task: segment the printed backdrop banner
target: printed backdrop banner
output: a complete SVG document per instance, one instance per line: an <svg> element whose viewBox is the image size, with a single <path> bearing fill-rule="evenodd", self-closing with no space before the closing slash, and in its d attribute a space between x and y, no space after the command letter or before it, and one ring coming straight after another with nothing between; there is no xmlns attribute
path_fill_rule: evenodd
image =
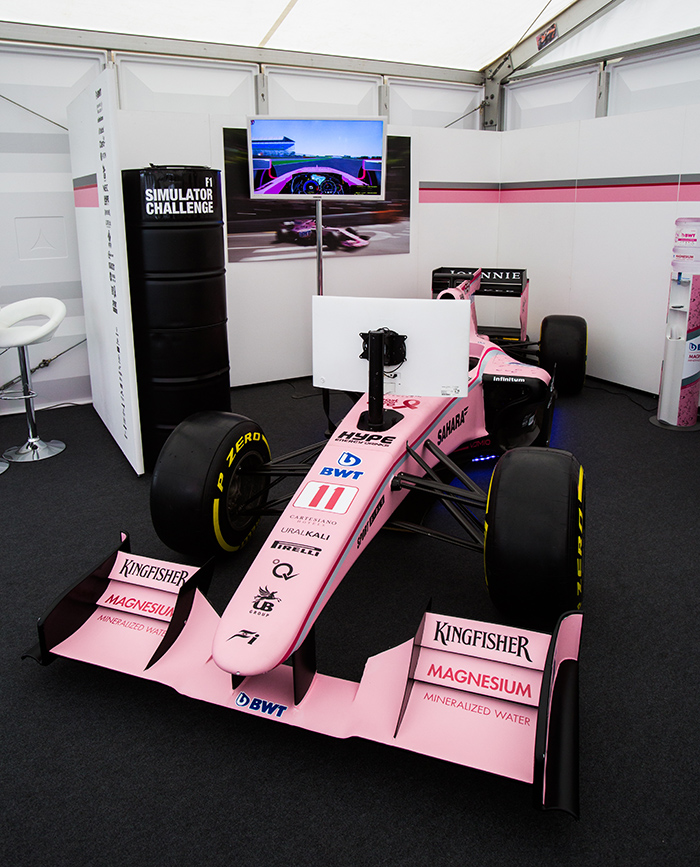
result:
<svg viewBox="0 0 700 867"><path fill-rule="evenodd" d="M94 407L136 472L140 474L144 472L139 413L122 195L121 170L118 143L118 110L116 70L107 67L68 108L70 149L91 386Z"/></svg>

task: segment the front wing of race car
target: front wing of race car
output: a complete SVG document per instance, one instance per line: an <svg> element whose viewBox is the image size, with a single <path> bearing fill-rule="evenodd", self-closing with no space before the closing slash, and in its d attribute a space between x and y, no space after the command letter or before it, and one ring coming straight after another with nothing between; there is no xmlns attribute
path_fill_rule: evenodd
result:
<svg viewBox="0 0 700 867"><path fill-rule="evenodd" d="M58 656L90 663L168 685L183 695L339 738L361 737L532 784L535 803L545 809L560 809L578 817L577 675L582 619L580 611L564 614L551 634L426 612L413 639L368 659L359 684L317 673L307 643L305 660L281 665L264 674L238 680L217 666L211 655L212 641L221 620L204 595L213 569L211 561L200 569L130 554L129 537L123 533L120 546L78 583L67 591L38 622L39 642L25 654L46 665ZM303 663L311 683L302 700L295 701L295 677ZM238 637L242 641L255 641L253 633Z"/></svg>

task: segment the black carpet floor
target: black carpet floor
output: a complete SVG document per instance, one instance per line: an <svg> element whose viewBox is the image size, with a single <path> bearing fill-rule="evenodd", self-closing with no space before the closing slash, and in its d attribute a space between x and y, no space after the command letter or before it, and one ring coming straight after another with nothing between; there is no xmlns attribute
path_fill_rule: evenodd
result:
<svg viewBox="0 0 700 867"><path fill-rule="evenodd" d="M134 553L177 560L155 535L149 516L149 476L137 477L89 405L39 412L39 432L69 444L62 456L34 465L15 465L0 477L0 571L2 754L0 777L2 860L13 867L144 865L510 865L697 865L700 861L698 810L700 800L698 647L699 479L700 433L663 430L649 422L655 410L653 397L590 380L580 396L558 401L552 445L575 452L585 467L587 482L587 545L584 636L581 658L581 819L533 810L527 785L364 741L340 741L184 698L168 688L63 658L46 668L19 657L36 639L35 620L59 594L117 546L121 529L129 532ZM383 532L372 542L330 602L318 624L319 670L358 680L366 657L411 638L430 596L436 611L489 620L496 618L485 590L479 556L427 539ZM232 407L262 423L275 455L322 439L325 427L320 398L307 379L234 389ZM270 520L241 554L217 560L210 600L221 612L271 525ZM23 416L0 417L0 442L5 447L24 441ZM347 408L337 396L336 417Z"/></svg>

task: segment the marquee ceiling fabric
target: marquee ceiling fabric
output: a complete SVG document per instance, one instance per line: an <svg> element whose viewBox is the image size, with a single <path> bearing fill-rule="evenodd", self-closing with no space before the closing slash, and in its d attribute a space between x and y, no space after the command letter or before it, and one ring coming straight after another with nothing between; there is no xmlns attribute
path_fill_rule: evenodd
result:
<svg viewBox="0 0 700 867"><path fill-rule="evenodd" d="M0 0L0 20L7 22L252 47L478 71L506 53L528 34L537 32L569 6L576 5L569 0L423 0L355 0L347 4L323 0L169 0L167 4L137 0L123 0L118 4L99 4L91 0L35 0L20 5L16 0ZM631 22L656 36L700 25L700 3L696 0L625 0L604 16L615 14L616 31L605 30L606 40L628 45Z"/></svg>

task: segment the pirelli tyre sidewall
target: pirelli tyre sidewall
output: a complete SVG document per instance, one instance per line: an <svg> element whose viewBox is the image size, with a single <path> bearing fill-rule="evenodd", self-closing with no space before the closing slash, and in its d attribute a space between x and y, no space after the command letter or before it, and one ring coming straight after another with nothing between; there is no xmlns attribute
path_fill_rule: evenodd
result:
<svg viewBox="0 0 700 867"><path fill-rule="evenodd" d="M585 379L587 356L587 324L585 318L569 315L551 315L544 318L541 325L539 357L540 365L555 377L555 387L561 395L571 395L579 393L583 387Z"/></svg>
<svg viewBox="0 0 700 867"><path fill-rule="evenodd" d="M554 449L529 447L510 451L501 457L493 473L488 496L484 553L485 574L491 599L502 615L515 625L551 630L562 612L581 608L583 583L584 519L584 474L579 461L569 452Z"/></svg>
<svg viewBox="0 0 700 867"><path fill-rule="evenodd" d="M174 430L162 449L154 469L151 487L151 515L155 530L163 542L174 550L190 554L207 554L218 551L233 552L239 550L249 539L259 520L258 510L266 503L267 487L264 477L245 474L245 470L255 470L270 460L269 446L260 426L246 417L226 412L207 411L195 414L184 421Z"/></svg>

